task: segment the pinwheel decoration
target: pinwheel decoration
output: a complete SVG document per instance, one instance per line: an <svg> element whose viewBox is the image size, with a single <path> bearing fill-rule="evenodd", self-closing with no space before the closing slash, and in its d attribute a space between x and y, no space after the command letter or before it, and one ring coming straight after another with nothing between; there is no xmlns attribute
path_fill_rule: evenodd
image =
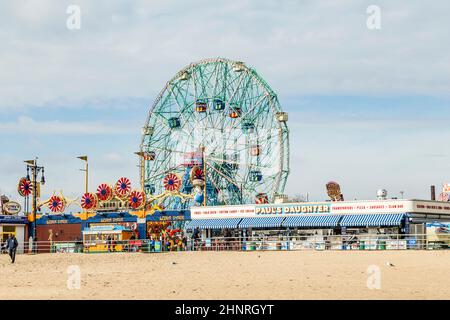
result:
<svg viewBox="0 0 450 320"><path fill-rule="evenodd" d="M190 178L191 182L196 179L199 179L203 180L204 178L204 174L202 169L198 166L194 166L191 171L190 176Z"/></svg>
<svg viewBox="0 0 450 320"><path fill-rule="evenodd" d="M256 196L255 200L256 204L265 204L269 202L268 199L268 198L267 194L263 193L258 193Z"/></svg>
<svg viewBox="0 0 450 320"><path fill-rule="evenodd" d="M96 208L98 204L98 199L96 194L87 192L83 195L81 199L81 207L86 210L91 210Z"/></svg>
<svg viewBox="0 0 450 320"><path fill-rule="evenodd" d="M198 166L194 166L191 170L190 176L190 180L193 186L196 187L200 188L204 186L205 184L204 177L204 173L202 169Z"/></svg>
<svg viewBox="0 0 450 320"><path fill-rule="evenodd" d="M131 192L129 198L129 206L133 209L138 209L142 208L145 204L145 193L141 191L135 190Z"/></svg>
<svg viewBox="0 0 450 320"><path fill-rule="evenodd" d="M98 200L103 201L109 201L112 199L113 195L113 191L111 187L107 184L103 183L98 186L96 193Z"/></svg>
<svg viewBox="0 0 450 320"><path fill-rule="evenodd" d="M178 191L180 188L181 184L181 180L179 176L173 173L170 173L166 175L163 180L164 188L168 191Z"/></svg>
<svg viewBox="0 0 450 320"><path fill-rule="evenodd" d="M49 200L48 204L48 208L54 213L60 213L64 211L65 207L65 199L61 197L54 195Z"/></svg>
<svg viewBox="0 0 450 320"><path fill-rule="evenodd" d="M25 178L21 178L19 181L18 188L18 192L21 196L25 197L29 196L32 192L32 185L30 181Z"/></svg>
<svg viewBox="0 0 450 320"><path fill-rule="evenodd" d="M131 189L131 183L129 179L124 177L121 177L116 183L115 187L115 191L116 195L120 198L125 198L130 195Z"/></svg>

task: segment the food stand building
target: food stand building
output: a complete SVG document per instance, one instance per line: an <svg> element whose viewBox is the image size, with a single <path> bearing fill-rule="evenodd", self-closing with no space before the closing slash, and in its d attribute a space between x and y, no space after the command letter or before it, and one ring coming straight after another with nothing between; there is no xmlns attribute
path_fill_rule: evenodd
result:
<svg viewBox="0 0 450 320"><path fill-rule="evenodd" d="M23 254L24 248L24 244L26 241L27 230L27 226L28 220L26 216L16 215L0 215L0 240L1 244L4 244L9 236L10 235L14 235L17 239L19 244L18 248L18 252Z"/></svg>
<svg viewBox="0 0 450 320"><path fill-rule="evenodd" d="M185 228L189 231L198 228L202 230L202 237L206 239L222 233L223 229L233 230L234 234L242 236L269 235L277 235L289 233L289 235L329 235L352 234L425 234L425 223L450 221L450 202L444 202L421 200L375 200L371 201L353 201L273 204L251 205L220 207L191 207L191 220Z"/></svg>

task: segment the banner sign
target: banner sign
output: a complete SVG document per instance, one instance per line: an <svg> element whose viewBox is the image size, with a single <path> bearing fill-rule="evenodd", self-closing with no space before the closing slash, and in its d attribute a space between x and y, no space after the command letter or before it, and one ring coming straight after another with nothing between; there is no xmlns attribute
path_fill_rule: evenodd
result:
<svg viewBox="0 0 450 320"><path fill-rule="evenodd" d="M450 219L450 201L448 204L436 201L418 200L374 200L370 201L349 201L306 203L262 204L255 205L227 206L201 207L191 207L191 219L237 218L265 216L265 217L282 215L291 216L302 214L344 214L369 214L392 213L411 213L434 214L448 214Z"/></svg>
<svg viewBox="0 0 450 320"><path fill-rule="evenodd" d="M9 215L16 215L20 213L21 209L21 205L17 202L13 201L8 201L10 202L6 202L2 205L4 213L8 214Z"/></svg>
<svg viewBox="0 0 450 320"><path fill-rule="evenodd" d="M28 222L28 218L25 216L4 215L3 215L0 215L0 223L4 223L19 224L25 224Z"/></svg>
<svg viewBox="0 0 450 320"><path fill-rule="evenodd" d="M226 218L247 217L251 217L255 216L255 205L243 205L241 206L222 206L200 207L191 207L191 219L197 219L220 218Z"/></svg>

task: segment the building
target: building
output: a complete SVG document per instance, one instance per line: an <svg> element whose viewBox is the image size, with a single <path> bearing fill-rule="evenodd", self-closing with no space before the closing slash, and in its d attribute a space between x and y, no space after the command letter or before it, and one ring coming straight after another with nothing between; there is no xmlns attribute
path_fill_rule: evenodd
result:
<svg viewBox="0 0 450 320"><path fill-rule="evenodd" d="M278 236L283 233L292 236L327 235L356 234L354 235L375 234L425 234L425 223L436 222L450 222L450 202L445 202L421 200L372 200L366 201L312 202L250 205L219 207L191 207L191 220L185 228L189 231L198 228L202 230L202 238L208 238L223 234L223 229L232 230L232 235L241 237L256 236Z"/></svg>
<svg viewBox="0 0 450 320"><path fill-rule="evenodd" d="M19 253L24 253L24 245L27 240L26 236L28 232L28 220L26 216L16 215L0 215L0 240L3 245L9 236L9 235L13 235L17 238L19 245L17 251Z"/></svg>

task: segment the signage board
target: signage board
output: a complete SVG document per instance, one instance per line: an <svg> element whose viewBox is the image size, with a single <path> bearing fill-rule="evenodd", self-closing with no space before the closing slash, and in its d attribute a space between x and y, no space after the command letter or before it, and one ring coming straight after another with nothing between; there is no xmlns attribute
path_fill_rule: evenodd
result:
<svg viewBox="0 0 450 320"><path fill-rule="evenodd" d="M281 216L279 215L292 216L303 214L313 215L328 214L369 214L392 213L407 213L438 214L448 214L450 217L450 203L444 203L436 201L416 200L374 200L370 201L351 201L304 203L267 204L249 205L227 206L201 207L191 207L191 219L237 218Z"/></svg>
<svg viewBox="0 0 450 320"><path fill-rule="evenodd" d="M257 205L255 209L255 215L280 214L284 215L289 214L315 214L324 213L328 214L331 210L331 203L297 203L293 204L268 205Z"/></svg>
<svg viewBox="0 0 450 320"><path fill-rule="evenodd" d="M5 214L12 215L16 215L20 213L21 209L22 209L20 204L18 202L10 201L8 202L3 203L2 208L3 206L3 211Z"/></svg>
<svg viewBox="0 0 450 320"><path fill-rule="evenodd" d="M240 206L222 206L200 207L191 207L191 219L202 219L225 218L251 217L255 216L255 205L244 205Z"/></svg>
<svg viewBox="0 0 450 320"><path fill-rule="evenodd" d="M28 218L26 216L22 216L4 215L0 215L0 223L20 224L25 224L28 222Z"/></svg>
<svg viewBox="0 0 450 320"><path fill-rule="evenodd" d="M337 202L332 202L331 209L332 213L337 214L347 214L382 213L403 213L412 212L414 208L412 201L394 200L382 200L378 201Z"/></svg>

